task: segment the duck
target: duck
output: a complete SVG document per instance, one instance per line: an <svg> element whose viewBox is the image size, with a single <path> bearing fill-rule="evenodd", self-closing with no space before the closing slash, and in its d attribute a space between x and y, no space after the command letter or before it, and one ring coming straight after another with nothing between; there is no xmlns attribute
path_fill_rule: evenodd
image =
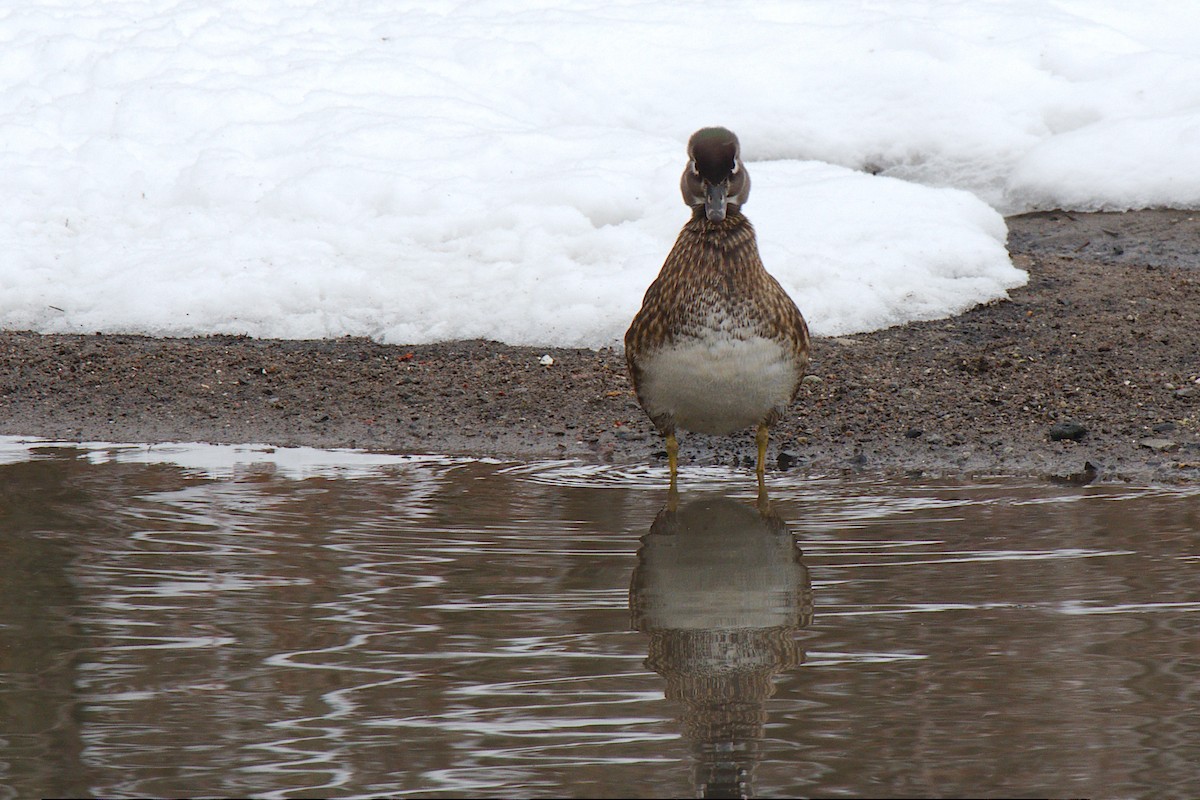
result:
<svg viewBox="0 0 1200 800"><path fill-rule="evenodd" d="M757 449L756 473L760 498L765 496L765 466L770 430L795 399L809 365L810 337L806 321L794 301L765 267L760 257L755 230L742 210L749 197L751 181L741 157L739 137L723 126L698 129L687 142L687 162L680 181L682 197L691 212L623 338L628 376L638 402L665 441L672 494L677 492L678 430L725 436L755 426Z"/></svg>

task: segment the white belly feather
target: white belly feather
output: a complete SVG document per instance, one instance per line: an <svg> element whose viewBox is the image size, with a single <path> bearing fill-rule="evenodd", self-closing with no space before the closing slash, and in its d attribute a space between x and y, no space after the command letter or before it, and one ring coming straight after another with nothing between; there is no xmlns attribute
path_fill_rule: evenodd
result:
<svg viewBox="0 0 1200 800"><path fill-rule="evenodd" d="M773 409L787 407L799 378L793 352L777 341L761 337L731 338L726 334L682 338L650 354L643 363L643 379L639 388L647 410L652 418L664 413L671 414L680 427L701 433L725 434L759 423Z"/></svg>

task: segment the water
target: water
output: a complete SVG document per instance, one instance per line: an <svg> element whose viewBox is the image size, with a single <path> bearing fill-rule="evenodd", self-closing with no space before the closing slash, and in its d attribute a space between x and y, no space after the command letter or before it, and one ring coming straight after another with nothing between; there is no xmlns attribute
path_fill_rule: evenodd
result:
<svg viewBox="0 0 1200 800"><path fill-rule="evenodd" d="M751 473L685 469L679 511L665 515L662 470L246 448L24 444L6 438L0 448L0 798L51 795L166 796L672 797L727 790L766 796L996 796L1180 797L1200 795L1200 493L1162 489L1060 486L999 480L924 484L853 479L775 480L771 516L755 511Z"/></svg>

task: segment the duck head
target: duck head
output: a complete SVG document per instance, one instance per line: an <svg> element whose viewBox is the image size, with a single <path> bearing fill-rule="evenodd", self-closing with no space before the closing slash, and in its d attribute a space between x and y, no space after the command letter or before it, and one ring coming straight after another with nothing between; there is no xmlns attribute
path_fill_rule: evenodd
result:
<svg viewBox="0 0 1200 800"><path fill-rule="evenodd" d="M740 145L735 133L719 126L699 129L690 138L687 149L689 160L681 180L681 189L685 203L694 208L703 206L706 217L713 222L724 221L730 204L736 209L747 201L751 183L740 157Z"/></svg>

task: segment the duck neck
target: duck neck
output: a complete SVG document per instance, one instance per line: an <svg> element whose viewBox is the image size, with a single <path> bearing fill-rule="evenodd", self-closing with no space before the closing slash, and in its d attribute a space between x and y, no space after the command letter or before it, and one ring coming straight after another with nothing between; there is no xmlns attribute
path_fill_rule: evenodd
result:
<svg viewBox="0 0 1200 800"><path fill-rule="evenodd" d="M713 222L706 217L702 206L694 210L692 218L681 233L680 241L690 240L694 246L699 244L699 253L692 249L693 257L713 268L722 271L761 268L754 229L750 222L738 208L731 206L725 219L719 222Z"/></svg>

